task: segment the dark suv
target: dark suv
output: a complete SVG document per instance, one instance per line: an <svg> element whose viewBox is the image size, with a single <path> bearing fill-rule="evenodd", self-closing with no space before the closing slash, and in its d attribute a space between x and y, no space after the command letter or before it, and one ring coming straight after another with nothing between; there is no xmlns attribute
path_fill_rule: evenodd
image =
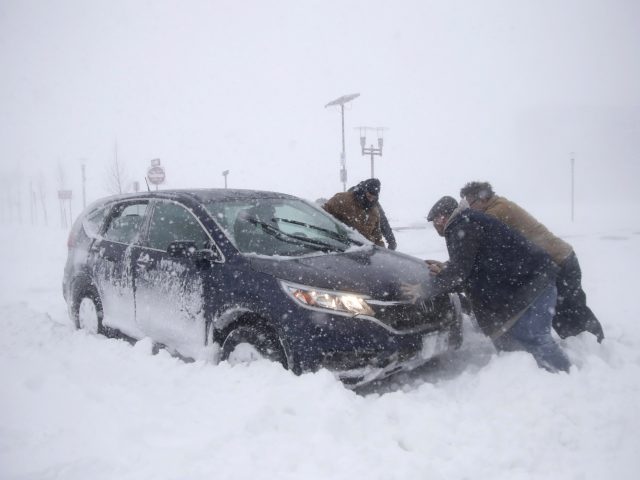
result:
<svg viewBox="0 0 640 480"><path fill-rule="evenodd" d="M355 385L421 365L436 355L459 345L461 314L457 297L447 295L426 303L412 304L402 297L401 284L425 281L431 275L422 260L376 246L310 202L288 195L263 191L205 189L150 192L112 197L93 203L77 218L69 238L69 254L64 273L63 290L73 323L96 333L123 335L137 340L148 336L155 344L183 357L195 359L242 361L266 357L297 373L327 368L348 384Z"/></svg>

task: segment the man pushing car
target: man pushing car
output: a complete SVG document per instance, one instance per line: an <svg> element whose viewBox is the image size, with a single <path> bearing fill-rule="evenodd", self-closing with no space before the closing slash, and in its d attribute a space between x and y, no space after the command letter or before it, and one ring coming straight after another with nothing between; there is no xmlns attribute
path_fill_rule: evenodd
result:
<svg viewBox="0 0 640 480"><path fill-rule="evenodd" d="M428 290L430 296L461 290L469 296L479 328L491 339L498 350L508 351L523 350L532 354L539 366L553 372L561 371L568 372L570 367L569 360L551 335L551 321L556 300L555 278L558 268L546 253L497 219L469 208L464 200L460 204L452 197L446 196L437 201L426 218L432 222L439 235L445 237L450 260L438 268L431 269L437 272L429 289L426 285L404 285L404 293L415 301L423 298Z"/></svg>

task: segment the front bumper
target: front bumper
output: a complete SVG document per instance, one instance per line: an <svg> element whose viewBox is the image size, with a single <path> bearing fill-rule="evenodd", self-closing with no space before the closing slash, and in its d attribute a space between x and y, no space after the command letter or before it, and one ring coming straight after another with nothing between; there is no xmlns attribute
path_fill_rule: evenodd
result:
<svg viewBox="0 0 640 480"><path fill-rule="evenodd" d="M400 372L412 370L426 363L433 358L459 346L458 335L461 316L455 315L455 306L449 303L447 311L436 318L432 316L425 316L422 324L413 321L404 331L393 328L389 323L373 317L359 316L350 317L306 309L297 312L294 331L290 327L287 336L292 341L289 345L294 358L297 371L313 371L324 368L332 372L349 387L355 387Z"/></svg>
<svg viewBox="0 0 640 480"><path fill-rule="evenodd" d="M401 352L396 352L387 357L383 361L384 365L376 366L375 363L363 367L344 370L334 370L333 372L347 387L354 388L381 379L397 373L411 371L455 347L450 340L451 336L449 331L440 331L423 335L421 348L416 352L411 355Z"/></svg>

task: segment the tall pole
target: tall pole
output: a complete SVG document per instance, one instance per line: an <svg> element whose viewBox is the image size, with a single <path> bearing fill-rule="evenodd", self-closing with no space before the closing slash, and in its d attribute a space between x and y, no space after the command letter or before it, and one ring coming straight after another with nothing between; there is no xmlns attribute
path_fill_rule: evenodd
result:
<svg viewBox="0 0 640 480"><path fill-rule="evenodd" d="M359 93L341 96L325 105L325 108L331 106L341 106L341 125L342 147L340 162L341 169L340 170L340 180L343 184L343 191L346 191L347 178L346 159L345 132L344 105L349 102L358 97Z"/></svg>
<svg viewBox="0 0 640 480"><path fill-rule="evenodd" d="M86 167L84 163L83 162L81 166L82 178L82 195L83 209L86 208Z"/></svg>
<svg viewBox="0 0 640 480"><path fill-rule="evenodd" d="M35 198L35 193L33 189L33 182L34 181L30 180L29 187L30 204L30 208L31 220L32 225L36 223L37 216L37 212Z"/></svg>
<svg viewBox="0 0 640 480"><path fill-rule="evenodd" d="M371 178L375 178L374 171L374 148L372 144L370 147L370 151L371 173Z"/></svg>
<svg viewBox="0 0 640 480"><path fill-rule="evenodd" d="M341 115L342 137L342 141L341 164L341 171L345 173L341 175L341 177L343 184L343 191L346 191L346 184L347 180L346 169L346 160L345 141L344 124L345 126L344 119L344 102L341 105Z"/></svg>
<svg viewBox="0 0 640 480"><path fill-rule="evenodd" d="M375 178L374 169L374 157L377 155L382 157L384 140L383 141L382 133L384 129L383 127L379 127L375 128L378 136L378 147L374 147L372 143L369 148L365 148L366 142L366 131L374 129L370 127L358 127L360 131L360 137L361 151L363 156L370 154L371 178Z"/></svg>
<svg viewBox="0 0 640 480"><path fill-rule="evenodd" d="M573 152L572 151L570 165L571 163L571 220L573 223L574 219L574 206L575 180L574 182L575 174L575 160Z"/></svg>

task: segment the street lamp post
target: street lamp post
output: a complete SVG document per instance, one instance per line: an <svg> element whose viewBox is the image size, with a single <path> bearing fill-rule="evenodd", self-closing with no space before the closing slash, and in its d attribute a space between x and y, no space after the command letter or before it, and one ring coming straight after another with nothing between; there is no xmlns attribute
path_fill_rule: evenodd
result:
<svg viewBox="0 0 640 480"><path fill-rule="evenodd" d="M81 165L82 181L82 199L83 209L86 208L86 167L84 161Z"/></svg>
<svg viewBox="0 0 640 480"><path fill-rule="evenodd" d="M361 94L357 93L342 96L332 101L325 105L325 108L332 106L340 106L341 110L342 143L342 149L340 161L341 166L340 173L340 180L343 184L343 191L346 191L347 176L346 161L345 143L344 122L344 108L345 104L351 101L356 98Z"/></svg>
<svg viewBox="0 0 640 480"><path fill-rule="evenodd" d="M360 140L362 155L370 155L371 174L371 178L375 178L374 171L374 156L378 155L382 157L383 147L383 138L382 133L385 128L379 127L375 128L367 127L359 127L360 131ZM376 130L378 147L374 147L372 143L367 149L366 144L366 130Z"/></svg>
<svg viewBox="0 0 640 480"><path fill-rule="evenodd" d="M574 182L575 174L575 156L573 152L571 152L571 157L570 161L571 169L571 220L573 223L574 219L574 206L575 180Z"/></svg>
<svg viewBox="0 0 640 480"><path fill-rule="evenodd" d="M229 170L226 170L222 172L222 174L224 177L224 188L227 189L227 177L229 173Z"/></svg>

